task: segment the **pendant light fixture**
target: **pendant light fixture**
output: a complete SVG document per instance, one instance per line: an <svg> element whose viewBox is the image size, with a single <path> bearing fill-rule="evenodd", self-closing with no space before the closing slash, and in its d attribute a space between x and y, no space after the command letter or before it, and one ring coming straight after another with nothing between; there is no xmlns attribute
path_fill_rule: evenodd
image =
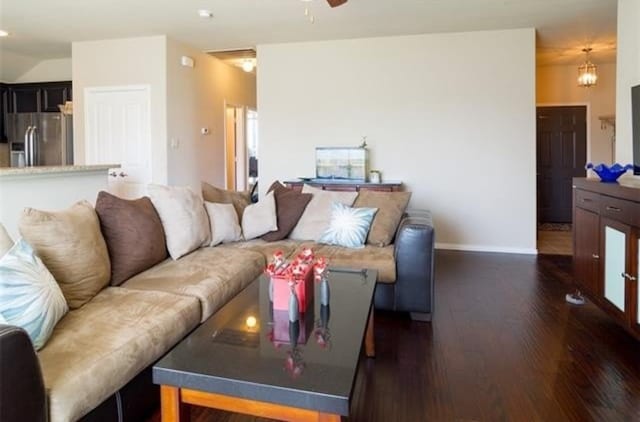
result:
<svg viewBox="0 0 640 422"><path fill-rule="evenodd" d="M583 87L590 87L596 85L598 77L597 72L597 66L590 61L590 52L593 50L590 48L584 48L582 51L586 54L586 59L584 63L578 67L578 86Z"/></svg>

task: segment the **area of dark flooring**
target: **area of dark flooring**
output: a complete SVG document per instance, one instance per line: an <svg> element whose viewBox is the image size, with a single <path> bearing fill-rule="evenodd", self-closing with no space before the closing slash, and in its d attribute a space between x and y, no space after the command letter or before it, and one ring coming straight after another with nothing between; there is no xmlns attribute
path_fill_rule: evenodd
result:
<svg viewBox="0 0 640 422"><path fill-rule="evenodd" d="M640 344L591 303L579 307L566 303L563 296L571 290L571 256L534 256L438 251L436 262L436 308L432 324L413 322L405 314L376 313L376 339L377 357L373 360L363 358L355 387L350 421L627 421L640 420ZM192 411L192 421L253 421L261 419L195 407ZM153 421L161 420L157 414Z"/></svg>

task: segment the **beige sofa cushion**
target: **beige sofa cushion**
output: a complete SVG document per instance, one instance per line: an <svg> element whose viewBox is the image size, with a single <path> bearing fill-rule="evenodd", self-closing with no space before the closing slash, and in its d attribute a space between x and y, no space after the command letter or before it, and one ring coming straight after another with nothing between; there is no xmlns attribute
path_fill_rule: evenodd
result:
<svg viewBox="0 0 640 422"><path fill-rule="evenodd" d="M195 297L200 300L202 309L201 321L204 321L252 281L263 271L265 264L263 256L256 252L235 248L215 247L217 248L202 248L176 261L167 260L148 270L135 276L123 284L125 288L168 292Z"/></svg>
<svg viewBox="0 0 640 422"><path fill-rule="evenodd" d="M302 193L311 193L313 196L293 230L288 237L294 240L308 241L310 240L317 241L329 225L331 219L332 205L335 201L351 207L359 193L357 192L326 191L305 184L302 189Z"/></svg>
<svg viewBox="0 0 640 422"><path fill-rule="evenodd" d="M198 301L193 298L159 292L134 291L116 287L109 287L101 292L83 307L69 313L59 322L47 344L38 354L49 399L50 422L65 422L77 420L122 387L142 370L162 356L198 324L200 315Z"/></svg>
<svg viewBox="0 0 640 422"><path fill-rule="evenodd" d="M324 257L328 259L328 263L330 267L362 268L374 269L378 271L378 282L387 283L394 283L396 280L396 265L394 255L394 246L380 247L368 245L360 249L351 249L338 246L321 244L307 242L300 245L294 253L298 254L306 247L310 247L314 250L316 257Z"/></svg>
<svg viewBox="0 0 640 422"><path fill-rule="evenodd" d="M167 249L171 257L175 260L201 246L207 245L210 241L210 234L209 220L202 198L188 187L167 186L151 184L148 188L150 198L160 218L165 233Z"/></svg>
<svg viewBox="0 0 640 422"><path fill-rule="evenodd" d="M0 258L10 249L13 247L14 243L13 239L10 236L3 225L0 222Z"/></svg>
<svg viewBox="0 0 640 422"><path fill-rule="evenodd" d="M285 258L289 257L302 243L297 241L289 240L282 240L273 242L269 242L261 239L253 239L255 240L231 243L221 246L225 248L238 248L252 251L262 254L266 263L271 262L273 258L273 254L278 251L282 251Z"/></svg>
<svg viewBox="0 0 640 422"><path fill-rule="evenodd" d="M367 243L376 246L388 246L393 240L399 224L410 200L411 196L411 192L387 192L361 191L353 206L358 208L365 207L377 208L378 210L375 216L368 235Z"/></svg>
<svg viewBox="0 0 640 422"><path fill-rule="evenodd" d="M92 205L86 201L82 201L65 210L50 212L27 208L23 212L19 224L19 229L22 236L33 248L59 284L70 308L75 310L95 296L100 290L108 284L111 274L107 247L100 230L99 219Z"/></svg>
<svg viewBox="0 0 640 422"><path fill-rule="evenodd" d="M246 207L244 211L241 223L242 227L243 237L246 241L257 238L267 233L278 229L277 223L276 204L274 192L270 192L259 201Z"/></svg>
<svg viewBox="0 0 640 422"><path fill-rule="evenodd" d="M244 209L251 204L250 192L238 192L221 189L204 182L201 183L203 199L208 202L217 203L223 203L232 204L238 216L238 221L242 220Z"/></svg>

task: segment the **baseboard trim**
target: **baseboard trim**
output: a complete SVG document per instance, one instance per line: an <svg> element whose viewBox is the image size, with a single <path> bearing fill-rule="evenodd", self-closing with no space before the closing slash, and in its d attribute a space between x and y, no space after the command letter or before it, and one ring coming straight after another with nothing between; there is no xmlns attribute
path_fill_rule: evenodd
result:
<svg viewBox="0 0 640 422"><path fill-rule="evenodd" d="M522 248L500 247L477 245L441 243L436 242L435 249L448 250L479 252L506 253L509 254L517 254L538 255L538 249Z"/></svg>

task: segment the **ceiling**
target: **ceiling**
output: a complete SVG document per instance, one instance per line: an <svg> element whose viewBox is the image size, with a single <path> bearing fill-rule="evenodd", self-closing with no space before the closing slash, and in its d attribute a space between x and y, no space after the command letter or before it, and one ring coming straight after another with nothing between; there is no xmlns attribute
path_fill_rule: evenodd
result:
<svg viewBox="0 0 640 422"><path fill-rule="evenodd" d="M298 0L7 0L0 0L0 28L12 32L10 37L0 39L0 58L18 55L39 60L71 56L70 42L77 41L164 34L207 51L250 48L263 43L287 42L425 33L466 31L537 27L539 55L544 64L577 63L582 59L580 50L586 43L594 46L593 62L615 61L616 15L616 0L351 0L344 5L332 10L324 0L305 2ZM199 18L197 9L208 9L215 15L210 19ZM306 6L315 19L314 24L303 14Z"/></svg>

